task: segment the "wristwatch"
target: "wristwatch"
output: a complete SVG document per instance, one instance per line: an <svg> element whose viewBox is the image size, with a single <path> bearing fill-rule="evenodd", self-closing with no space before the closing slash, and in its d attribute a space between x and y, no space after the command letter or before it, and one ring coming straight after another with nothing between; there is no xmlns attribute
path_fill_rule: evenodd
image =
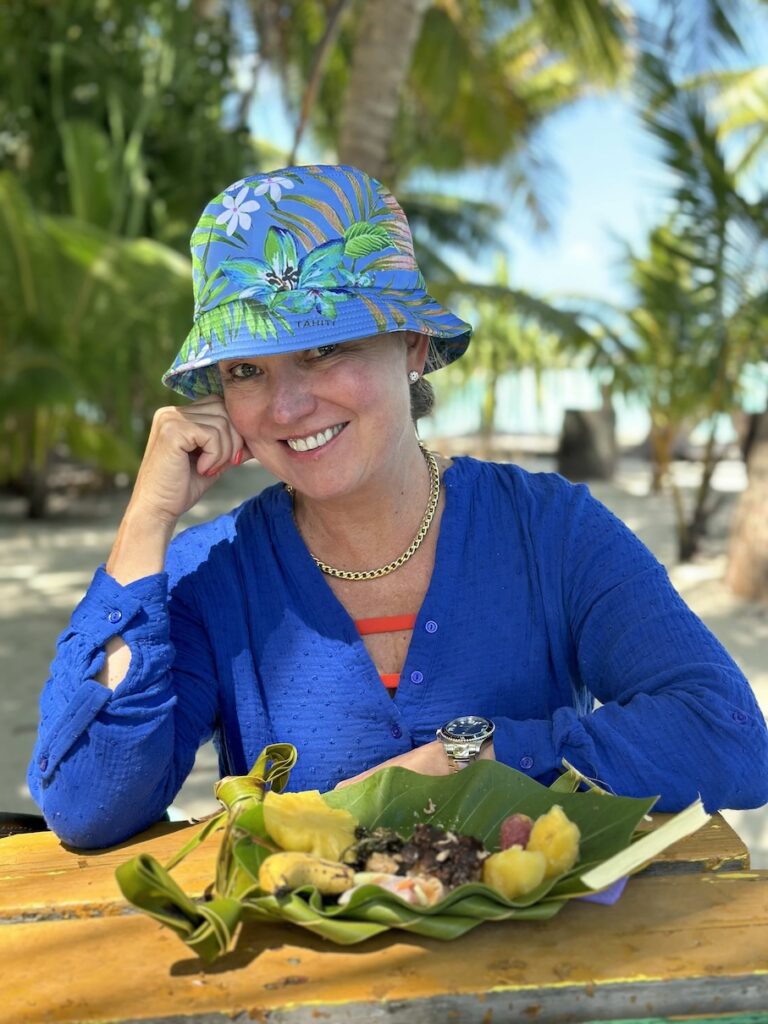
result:
<svg viewBox="0 0 768 1024"><path fill-rule="evenodd" d="M490 741L495 729L494 723L487 718L470 715L454 718L436 730L436 736L442 743L453 772L457 771L465 767L477 759L483 747Z"/></svg>

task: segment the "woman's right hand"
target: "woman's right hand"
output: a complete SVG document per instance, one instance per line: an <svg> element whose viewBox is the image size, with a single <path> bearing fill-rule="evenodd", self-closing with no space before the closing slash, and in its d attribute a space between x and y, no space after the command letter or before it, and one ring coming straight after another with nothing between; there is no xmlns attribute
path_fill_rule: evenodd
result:
<svg viewBox="0 0 768 1024"><path fill-rule="evenodd" d="M251 457L241 437L233 428L222 399L217 396L209 396L186 406L161 408L155 413L147 444L129 507L133 512L168 525L175 525L178 518L194 506L220 475L232 465L239 465Z"/></svg>
<svg viewBox="0 0 768 1024"><path fill-rule="evenodd" d="M164 570L166 552L179 517L192 508L223 471L233 465L239 465L252 457L239 434L234 430L222 400L217 396L210 396L183 407L164 407L156 412L133 492L106 566L107 572L123 585ZM109 672L109 685L113 685L113 673ZM122 678L124 666L115 678Z"/></svg>

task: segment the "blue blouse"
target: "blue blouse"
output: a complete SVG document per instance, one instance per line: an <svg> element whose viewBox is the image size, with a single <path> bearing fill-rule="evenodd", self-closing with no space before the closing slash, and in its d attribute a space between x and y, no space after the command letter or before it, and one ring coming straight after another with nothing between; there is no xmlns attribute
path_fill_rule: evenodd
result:
<svg viewBox="0 0 768 1024"><path fill-rule="evenodd" d="M214 736L222 774L244 774L268 742L292 741L300 752L289 787L323 789L434 738L436 728L456 715L477 714L494 719L496 758L547 784L558 774L564 759L623 795L660 794L658 810L678 810L701 794L708 809L754 807L768 801L768 732L752 692L733 660L673 589L663 568L635 536L582 485L573 486L555 474L530 474L517 467L456 458L444 477L446 499L431 584L419 611L395 699L389 696L348 613L334 595L295 528L288 493L277 484L222 517L179 534L168 552L166 572L122 586L100 569L62 636L41 701L41 725L28 781L52 829L72 846L97 847L120 841L159 820L191 770L198 746ZM108 638L121 634L133 653L127 677L112 691L96 682Z"/></svg>

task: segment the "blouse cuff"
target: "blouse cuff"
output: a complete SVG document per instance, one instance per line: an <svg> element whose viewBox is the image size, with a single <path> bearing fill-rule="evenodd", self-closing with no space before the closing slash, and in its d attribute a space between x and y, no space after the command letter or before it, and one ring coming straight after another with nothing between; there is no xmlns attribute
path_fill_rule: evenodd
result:
<svg viewBox="0 0 768 1024"><path fill-rule="evenodd" d="M36 751L36 764L41 778L46 781L51 777L60 762L73 745L88 728L107 702L112 698L112 691L92 680L82 683L68 704L58 710L46 724L45 735L46 740L42 740Z"/></svg>
<svg viewBox="0 0 768 1024"><path fill-rule="evenodd" d="M147 621L157 621L157 616L166 605L167 597L167 575L163 573L152 575L125 585L119 583L101 566L96 572L92 583L86 594L74 612L71 621L71 629L87 637L94 647L100 647L111 638L122 634L140 612L144 611Z"/></svg>
<svg viewBox="0 0 768 1024"><path fill-rule="evenodd" d="M563 770L555 749L552 723L545 720L527 720L521 721L509 718L494 716L495 729L493 740L496 760L539 781L548 782Z"/></svg>

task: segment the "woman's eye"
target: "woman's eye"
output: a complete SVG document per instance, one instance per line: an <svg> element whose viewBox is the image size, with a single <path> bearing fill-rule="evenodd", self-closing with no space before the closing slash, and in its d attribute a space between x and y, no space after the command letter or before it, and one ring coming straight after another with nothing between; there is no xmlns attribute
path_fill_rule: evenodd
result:
<svg viewBox="0 0 768 1024"><path fill-rule="evenodd" d="M338 344L328 344L308 350L307 355L309 359L322 359L335 352L338 348Z"/></svg>
<svg viewBox="0 0 768 1024"><path fill-rule="evenodd" d="M255 365L248 363L242 363L233 365L229 368L228 373L230 378L236 380L245 380L257 376L260 371Z"/></svg>

